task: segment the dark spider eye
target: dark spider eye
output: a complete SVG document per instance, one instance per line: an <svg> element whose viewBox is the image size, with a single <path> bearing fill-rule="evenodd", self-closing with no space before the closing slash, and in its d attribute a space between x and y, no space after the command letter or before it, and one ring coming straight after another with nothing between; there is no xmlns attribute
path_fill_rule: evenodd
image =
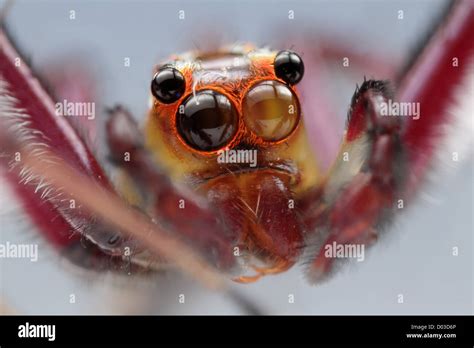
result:
<svg viewBox="0 0 474 348"><path fill-rule="evenodd" d="M295 53L291 51L280 51L276 56L274 62L274 67L276 76L282 79L286 82L291 85L297 84L302 78L304 74L304 65L302 60L300 56Z"/></svg>
<svg viewBox="0 0 474 348"><path fill-rule="evenodd" d="M152 93L157 99L163 103L168 104L172 103L179 99L184 93L185 89L185 81L184 77L181 72L174 68L170 67L166 67L158 71L153 78L151 85L151 89Z"/></svg>
<svg viewBox="0 0 474 348"><path fill-rule="evenodd" d="M195 95L190 96L179 108L177 115L177 129L183 139L192 147L198 150L205 151L212 151L220 148L232 140L238 128L238 118L236 110L228 98L225 96L212 90L204 90Z"/></svg>

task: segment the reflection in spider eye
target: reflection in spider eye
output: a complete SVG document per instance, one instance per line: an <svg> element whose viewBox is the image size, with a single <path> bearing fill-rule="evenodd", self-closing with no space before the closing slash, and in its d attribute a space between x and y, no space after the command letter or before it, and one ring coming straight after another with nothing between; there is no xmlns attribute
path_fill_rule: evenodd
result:
<svg viewBox="0 0 474 348"><path fill-rule="evenodd" d="M211 151L216 150L227 144L234 136L238 127L238 119L237 112L228 98L221 94L211 90L204 90L195 95L189 97L180 107L177 116L176 126L182 138L192 147L198 150L205 151Z"/></svg>
<svg viewBox="0 0 474 348"><path fill-rule="evenodd" d="M299 109L297 97L294 94L287 86L277 81L264 81L253 87L247 94L243 102L243 108L244 120L248 128L257 135L267 141L276 141L281 140L288 136L295 128L299 120Z"/></svg>
<svg viewBox="0 0 474 348"><path fill-rule="evenodd" d="M297 84L303 78L304 72L304 64L300 56L293 52L289 51L280 51L275 58L274 64L275 72L276 76L282 79L286 82L291 85Z"/></svg>
<svg viewBox="0 0 474 348"><path fill-rule="evenodd" d="M183 94L185 90L185 81L183 76L180 71L174 68L170 67L164 67L156 73L152 80L151 87L152 94L161 102L167 104L173 103L179 99Z"/></svg>

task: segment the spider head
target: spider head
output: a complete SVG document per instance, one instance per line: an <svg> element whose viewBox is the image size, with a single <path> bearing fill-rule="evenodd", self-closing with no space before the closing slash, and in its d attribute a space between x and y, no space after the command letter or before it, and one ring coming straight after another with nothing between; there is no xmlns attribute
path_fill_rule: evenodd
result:
<svg viewBox="0 0 474 348"><path fill-rule="evenodd" d="M295 87L304 76L304 65L300 55L291 51L271 51L267 49L256 49L248 44L210 53L198 53L192 52L172 57L171 61L157 68L151 82L151 110L147 125L147 143L160 162L171 172L179 176L185 175L204 180L234 170L243 170L251 164L260 168L274 165L286 168L296 176L301 166L295 153L301 153L301 148L306 142L298 93ZM241 151L255 151L256 163L224 163L218 160L220 154L228 150Z"/></svg>
<svg viewBox="0 0 474 348"><path fill-rule="evenodd" d="M290 51L272 51L245 45L210 53L189 53L173 57L171 62L157 68L151 83L151 108L146 127L147 146L156 156L156 160L166 169L173 178L193 184L212 197L225 196L225 192L238 192L236 199L240 199L250 208L262 200L257 195L250 197L249 192L262 192L268 197L275 194L273 205L278 209L278 204L286 206L293 195L314 184L318 175L313 155L310 151L303 125L300 101L296 86L304 76L304 65L300 55ZM272 249L271 254L286 257L295 252L294 247L283 245L264 246L265 249ZM291 221L282 221L282 226L295 223ZM237 212L245 216L243 220L251 219L245 213ZM299 232L295 232L295 241L299 241Z"/></svg>

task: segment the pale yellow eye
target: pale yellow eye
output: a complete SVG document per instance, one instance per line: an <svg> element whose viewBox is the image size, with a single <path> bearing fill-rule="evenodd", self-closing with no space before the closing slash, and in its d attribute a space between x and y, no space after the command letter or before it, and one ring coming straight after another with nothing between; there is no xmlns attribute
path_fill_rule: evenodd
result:
<svg viewBox="0 0 474 348"><path fill-rule="evenodd" d="M245 97L243 103L243 114L245 123L250 130L257 135L267 141L278 141L284 139L294 130L298 123L300 115L298 102L297 98L291 89L284 84L277 81L264 81L251 88Z"/></svg>

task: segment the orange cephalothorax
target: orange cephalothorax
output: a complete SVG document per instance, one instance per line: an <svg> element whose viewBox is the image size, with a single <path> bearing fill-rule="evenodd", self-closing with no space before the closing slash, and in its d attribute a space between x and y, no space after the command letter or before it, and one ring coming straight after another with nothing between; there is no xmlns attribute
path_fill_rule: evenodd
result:
<svg viewBox="0 0 474 348"><path fill-rule="evenodd" d="M293 84L299 82L303 73L302 62L297 55L289 51L277 52L264 49L256 50L247 45L208 54L190 53L174 57L171 63L164 64L157 69L152 84L152 105L146 127L147 146L156 155L156 159L176 178L207 179L227 172L227 167L217 161L222 152L229 150L256 150L258 167L289 167L301 175L305 172L301 189L313 185L317 176L315 162L309 155L306 144L306 136L301 118L301 110L297 92ZM302 70L292 71L283 69L292 60ZM226 163L235 164L242 169L248 167L248 163ZM279 62L280 69L275 69L275 62Z"/></svg>
<svg viewBox="0 0 474 348"><path fill-rule="evenodd" d="M293 264L302 243L302 225L299 221L292 202L297 194L318 183L318 174L313 155L309 151L302 121L300 103L294 85L300 81L304 72L303 62L297 54L289 51L272 51L265 49L255 49L249 46L240 46L235 48L206 54L190 53L174 57L172 61L159 67L156 71L152 83L152 105L146 127L147 145L158 161L174 179L192 185L214 204L218 215L235 235L235 242L243 251L265 260L268 272L276 272L287 268Z"/></svg>

